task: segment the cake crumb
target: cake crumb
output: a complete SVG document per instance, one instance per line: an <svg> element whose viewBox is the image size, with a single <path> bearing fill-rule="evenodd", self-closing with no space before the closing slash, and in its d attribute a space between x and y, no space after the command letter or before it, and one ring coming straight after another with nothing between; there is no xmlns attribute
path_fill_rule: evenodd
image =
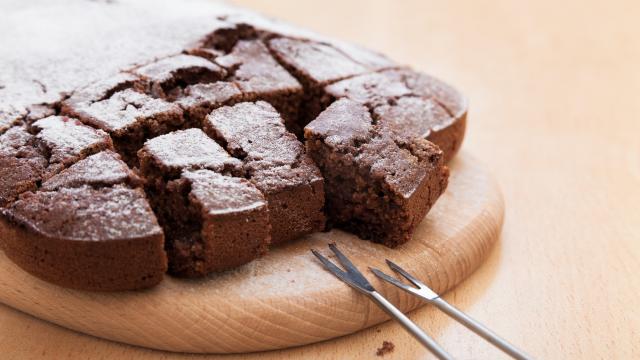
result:
<svg viewBox="0 0 640 360"><path fill-rule="evenodd" d="M392 342L384 340L381 348L377 349L376 355L381 357L386 355L394 351L395 346Z"/></svg>

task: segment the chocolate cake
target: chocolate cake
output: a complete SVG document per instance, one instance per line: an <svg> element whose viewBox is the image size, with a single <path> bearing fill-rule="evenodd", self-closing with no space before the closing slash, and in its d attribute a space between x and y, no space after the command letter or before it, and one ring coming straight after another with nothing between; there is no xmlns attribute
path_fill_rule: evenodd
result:
<svg viewBox="0 0 640 360"><path fill-rule="evenodd" d="M189 277L202 276L213 271L223 271L243 264L265 253L270 240L270 224L267 203L261 192L246 179L232 176L243 174L242 163L231 156L219 145L199 129L194 128L171 133L148 140L139 153L142 174L147 180L147 191L167 237L167 250L171 274Z"/></svg>
<svg viewBox="0 0 640 360"><path fill-rule="evenodd" d="M64 1L35 0L24 5L32 16L26 17L14 3L0 4L6 28L23 30L18 43L14 32L1 33L0 71L0 245L8 257L25 270L49 282L78 289L112 291L146 288L161 282L164 272L183 277L199 277L241 266L265 254L270 248L334 226L393 248L410 240L416 227L447 186L448 170L445 163L455 155L464 137L467 103L456 90L439 80L396 63L381 54L227 6L194 0L187 3L119 0L116 6L108 2ZM82 13L92 28L79 27L73 16Z"/></svg>
<svg viewBox="0 0 640 360"><path fill-rule="evenodd" d="M447 186L448 170L443 163L443 153L437 146L423 139L415 138L407 140L392 133L384 127L374 123L367 107L347 99L342 99L333 103L305 128L306 145L310 154L322 171L325 181L327 213L336 225L348 229L363 238L394 247L409 241L416 227Z"/></svg>
<svg viewBox="0 0 640 360"><path fill-rule="evenodd" d="M265 195L268 200L272 226L272 243L277 244L289 241L309 233L324 230L325 217L323 212L324 200L323 180L317 167L305 152L304 148L294 135L286 130L283 119L271 104L261 101L254 103L241 103L231 107L224 107L214 110L206 119L204 128L207 133L225 145L227 151L235 157L243 160L248 177Z"/></svg>
<svg viewBox="0 0 640 360"><path fill-rule="evenodd" d="M258 189L246 179L227 176L208 170L184 171L179 178L168 182L155 202L156 212L162 219L168 241L166 249L170 260L170 272L175 275L190 277L202 276L212 272L224 271L244 264L266 253L270 240L270 228L269 213L266 199Z"/></svg>

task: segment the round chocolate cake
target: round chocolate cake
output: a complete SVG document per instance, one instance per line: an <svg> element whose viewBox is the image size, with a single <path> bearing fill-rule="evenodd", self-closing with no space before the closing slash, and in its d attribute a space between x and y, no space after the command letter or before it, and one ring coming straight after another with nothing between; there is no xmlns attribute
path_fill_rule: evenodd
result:
<svg viewBox="0 0 640 360"><path fill-rule="evenodd" d="M30 6L2 5L8 30L13 22L26 29L25 21L39 22L39 32L24 42L15 40L17 30L2 33L0 88L0 246L9 258L31 274L60 285L79 289L109 291L148 288L160 282L167 271L174 276L196 277L237 267L265 254L269 248L332 226L393 248L410 240L413 232L447 186L448 172L446 162L456 154L464 137L467 107L464 97L442 81L393 62L383 55L321 36L244 11L191 0L179 6L140 1L96 2L62 0L53 3L38 1ZM91 30L67 28L68 18L81 13ZM54 46L44 45L49 38L62 42Z"/></svg>

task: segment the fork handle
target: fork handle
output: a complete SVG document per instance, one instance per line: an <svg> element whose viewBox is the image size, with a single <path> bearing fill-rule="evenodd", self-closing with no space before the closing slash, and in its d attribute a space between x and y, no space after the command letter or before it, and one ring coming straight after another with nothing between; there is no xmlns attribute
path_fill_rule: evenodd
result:
<svg viewBox="0 0 640 360"><path fill-rule="evenodd" d="M376 291L368 293L368 294L375 303L403 326L409 333L438 358L442 360L449 360L453 359L440 345L436 343L434 339L427 334L418 326L406 316L402 312Z"/></svg>
<svg viewBox="0 0 640 360"><path fill-rule="evenodd" d="M528 360L532 359L514 346L506 341L490 330L458 309L451 305L441 298L440 297L430 300L431 303L451 317L495 346L513 358L520 360Z"/></svg>

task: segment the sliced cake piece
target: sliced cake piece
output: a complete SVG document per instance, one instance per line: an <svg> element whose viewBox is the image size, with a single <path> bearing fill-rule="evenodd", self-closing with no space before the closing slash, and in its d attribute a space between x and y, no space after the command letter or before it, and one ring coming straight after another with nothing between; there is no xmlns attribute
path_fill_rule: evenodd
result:
<svg viewBox="0 0 640 360"><path fill-rule="evenodd" d="M199 129L188 129L157 137L148 141L139 153L142 175L147 179L147 191L167 237L167 248L171 274L189 277L203 276L210 272L226 270L254 259L264 253L270 239L269 214L264 198L258 189L245 179L231 176L244 174L241 161L232 157L219 145Z"/></svg>
<svg viewBox="0 0 640 360"><path fill-rule="evenodd" d="M163 233L142 191L119 186L97 189L83 187L47 192L26 193L8 207L0 211L0 236L5 254L26 271L47 281L63 286L85 290L108 291L138 289L154 286L162 280L167 264L163 246Z"/></svg>
<svg viewBox="0 0 640 360"><path fill-rule="evenodd" d="M147 81L149 90L152 95L159 98L174 99L180 94L181 90L188 85L199 83L208 83L217 81L223 79L226 73L222 68L210 61L201 57L183 54L181 54L159 60L132 70L133 73L141 77Z"/></svg>
<svg viewBox="0 0 640 360"><path fill-rule="evenodd" d="M430 142L418 138L403 140L382 127L374 125L369 110L364 106L352 100L342 99L333 103L305 128L305 135L307 151L319 166L325 178L326 209L333 223L364 238L395 247L410 240L416 227L447 186L448 169L444 164L442 151Z"/></svg>
<svg viewBox="0 0 640 360"><path fill-rule="evenodd" d="M268 201L272 227L272 243L277 244L289 241L304 235L324 229L325 218L323 213L324 201L323 179L318 169L305 152L304 147L293 134L287 131L282 118L270 104L261 101L254 103L241 103L231 107L227 106L214 110L205 120L205 131L211 136L219 140L233 156L243 160L248 177L265 195Z"/></svg>
<svg viewBox="0 0 640 360"><path fill-rule="evenodd" d="M463 140L466 126L467 103L463 96L453 88L433 77L408 69L392 69L380 72L360 75L328 85L324 89L323 103L330 103L336 99L347 98L365 105L372 111L376 122L403 137L420 136L432 141L444 151L446 161L450 160L457 152Z"/></svg>
<svg viewBox="0 0 640 360"><path fill-rule="evenodd" d="M270 226L268 209L266 200L262 194L252 183L245 179L227 176L208 170L185 171L179 179L169 181L158 201L157 212L163 223L168 240L166 249L170 259L170 273L188 277L204 276L209 273L231 269L249 262L261 256L267 251L270 240Z"/></svg>
<svg viewBox="0 0 640 360"><path fill-rule="evenodd" d="M108 132L113 139L115 147L123 156L125 161L132 165L136 165L136 153L149 136L155 136L175 130L183 126L184 121L181 108L177 105L169 103L163 100L150 97L131 88L112 93L102 100L73 103L68 101L65 108L67 112L76 116L83 122Z"/></svg>
<svg viewBox="0 0 640 360"><path fill-rule="evenodd" d="M117 153L107 150L88 157L82 160L44 182L40 190L51 191L63 188L79 187L85 185L93 187L107 187L119 184L126 184L132 187L136 187L141 185L142 181L121 159Z"/></svg>

